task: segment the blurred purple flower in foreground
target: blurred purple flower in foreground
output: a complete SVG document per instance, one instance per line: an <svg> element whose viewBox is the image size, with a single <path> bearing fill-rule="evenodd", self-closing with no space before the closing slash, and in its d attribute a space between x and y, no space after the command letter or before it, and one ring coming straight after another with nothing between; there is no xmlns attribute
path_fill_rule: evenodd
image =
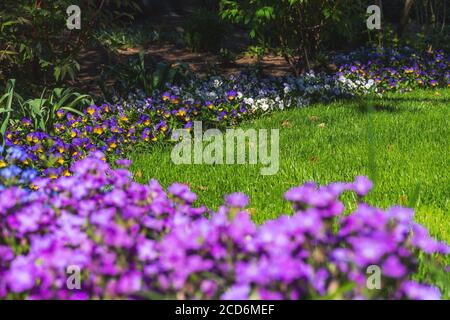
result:
<svg viewBox="0 0 450 320"><path fill-rule="evenodd" d="M72 167L73 176L54 179L40 179L33 182L39 189L34 192L11 186L0 191L0 298L57 299L75 299L142 298L154 295L180 299L308 299L327 296L349 299L440 299L439 289L412 281L411 276L417 269L417 252L449 254L449 247L431 238L425 228L415 223L411 209L394 207L385 211L362 203L363 198L373 185L366 177L357 177L353 183L335 183L322 187L311 183L289 190L284 197L293 204L294 214L256 225L243 208L248 205L249 198L240 192L225 196L225 204L215 213L192 205L197 197L185 184L174 184L168 188L168 194L154 179L145 185L134 182L126 169L111 169L100 152L88 158L77 162ZM381 270L382 290L369 291L366 287L367 267L377 265ZM345 208L339 197L345 190L359 194L359 204L354 213L343 215ZM67 285L67 269L70 265L79 267L81 288L71 290ZM129 161L117 164L128 167Z"/></svg>

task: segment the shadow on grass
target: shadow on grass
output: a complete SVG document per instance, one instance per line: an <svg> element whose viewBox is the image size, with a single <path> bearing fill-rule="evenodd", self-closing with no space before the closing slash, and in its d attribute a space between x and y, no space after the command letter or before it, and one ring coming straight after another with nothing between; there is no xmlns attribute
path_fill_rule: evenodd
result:
<svg viewBox="0 0 450 320"><path fill-rule="evenodd" d="M405 111L405 110L395 107L391 105L386 105L374 103L366 102L368 103L363 103L357 104L357 109L361 112L363 113L380 112L399 113Z"/></svg>
<svg viewBox="0 0 450 320"><path fill-rule="evenodd" d="M419 112L423 109L415 107L414 103L421 104L421 103L436 104L450 104L450 99L446 97L425 98L407 97L395 98L384 96L381 98L368 98L367 100L363 99L354 99L353 101L356 105L358 110L363 113L374 112L383 112L394 113L409 112L413 111L415 112ZM405 104L409 104L409 106L405 106Z"/></svg>
<svg viewBox="0 0 450 320"><path fill-rule="evenodd" d="M434 98L410 98L406 97L402 98L396 98L384 97L383 100L393 102L401 103L410 102L429 103L446 103L450 104L450 98L442 97L443 98L438 97Z"/></svg>

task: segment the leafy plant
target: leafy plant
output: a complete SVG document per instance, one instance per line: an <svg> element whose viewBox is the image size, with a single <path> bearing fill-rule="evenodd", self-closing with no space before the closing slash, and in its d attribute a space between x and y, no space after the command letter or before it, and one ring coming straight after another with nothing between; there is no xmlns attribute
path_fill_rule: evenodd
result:
<svg viewBox="0 0 450 320"><path fill-rule="evenodd" d="M234 61L235 63L236 56L234 53L229 50L225 48L221 48L219 54L219 60L224 66L228 66L233 65Z"/></svg>
<svg viewBox="0 0 450 320"><path fill-rule="evenodd" d="M4 137L11 117L13 100L15 93L14 89L15 87L15 81L16 80L12 79L7 82L6 91L4 95L0 99L0 141L2 146L6 145Z"/></svg>
<svg viewBox="0 0 450 320"><path fill-rule="evenodd" d="M250 45L245 52L245 54L246 56L255 57L259 60L261 60L264 55L266 50L265 49L264 47L256 45Z"/></svg>
<svg viewBox="0 0 450 320"><path fill-rule="evenodd" d="M0 81L11 78L26 76L31 82L39 80L39 84L49 85L74 78L80 67L78 62L80 53L92 39L98 27L124 16L132 17L131 13L137 10L137 1L103 0L105 1L83 0L77 1L79 6L83 8L82 14L83 20L82 29L69 31L66 27L67 9L74 2L69 0L39 1L21 1L3 0L0 9Z"/></svg>
<svg viewBox="0 0 450 320"><path fill-rule="evenodd" d="M30 99L20 103L20 106L23 116L29 118L32 120L35 130L40 130L48 133L52 131L55 122L57 118L57 112L59 109L83 116L85 115L80 111L81 107L92 103L92 100L89 95L78 93L69 88L65 89L61 88L54 88L48 98L45 98L46 89L44 90L39 98Z"/></svg>
<svg viewBox="0 0 450 320"><path fill-rule="evenodd" d="M150 43L159 41L161 36L159 32L150 26L146 24L135 25L125 28L117 28L111 29L110 25L108 28L104 29L98 31L95 36L98 41L106 48L110 50L113 49L113 50L122 49L133 47L144 46Z"/></svg>
<svg viewBox="0 0 450 320"><path fill-rule="evenodd" d="M324 30L331 21L340 19L341 0L271 0L261 1L245 0L241 1L231 0L221 0L221 17L236 23L240 23L248 26L250 30L250 36L256 40L260 46L273 50L279 50L294 72L298 74L306 70L312 69L319 51Z"/></svg>
<svg viewBox="0 0 450 320"><path fill-rule="evenodd" d="M215 12L204 9L200 9L193 13L184 25L184 41L188 48L195 52L199 52L203 51L210 52L217 52L221 47L226 29L224 24Z"/></svg>
<svg viewBox="0 0 450 320"><path fill-rule="evenodd" d="M132 57L127 61L116 66L110 69L119 80L119 91L123 91L125 93L129 93L130 88L135 88L144 90L145 93L150 96L154 90L162 90L167 83L175 84L183 82L186 79L190 77L190 71L188 66L182 63L178 64L169 64L164 62L146 61L145 53L142 49L137 57Z"/></svg>

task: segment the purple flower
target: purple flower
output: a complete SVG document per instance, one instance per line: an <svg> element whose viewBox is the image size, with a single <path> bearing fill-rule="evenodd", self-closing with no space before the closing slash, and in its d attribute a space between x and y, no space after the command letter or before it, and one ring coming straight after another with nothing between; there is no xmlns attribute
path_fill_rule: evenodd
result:
<svg viewBox="0 0 450 320"><path fill-rule="evenodd" d="M221 299L226 300L248 300L249 298L250 293L251 289L250 286L246 285L237 285L232 287L222 295Z"/></svg>
<svg viewBox="0 0 450 320"><path fill-rule="evenodd" d="M118 159L116 162L117 165L121 167L127 168L133 163L130 160L126 159Z"/></svg>
<svg viewBox="0 0 450 320"><path fill-rule="evenodd" d="M389 277L394 278L399 278L403 277L406 273L407 269L396 256L389 256L384 262L382 266L382 274Z"/></svg>
<svg viewBox="0 0 450 320"><path fill-rule="evenodd" d="M0 192L0 221L2 235L7 241L0 246L0 298L58 299L133 298L144 292L185 299L308 299L325 295L335 286L344 283L354 284L342 298L358 299L369 298L364 295L367 265L372 264L381 266L385 277L396 279L384 283L386 289L371 293L371 298L381 299L410 298L414 299L439 298L438 289L410 282L410 276L417 268L417 248L429 253L448 253L448 246L431 238L425 228L415 223L411 209L394 207L385 211L360 203L354 212L344 215L344 206L339 197L346 190L354 188L354 184L336 183L323 187L310 182L286 192L286 198L294 203L294 213L269 220L260 225L254 223L248 213L238 210L248 204L248 197L240 192L225 196L225 203L215 213L205 208L191 206L196 197L187 185L177 183L170 186L167 194L155 179L144 185L132 181L130 172L126 169L113 169L103 160L104 154L96 153L73 164L73 175L41 179L34 182L40 189L32 191L10 186ZM82 290L70 292L66 289L67 266L79 266L82 271ZM229 220L229 212L233 212L234 218Z"/></svg>
<svg viewBox="0 0 450 320"><path fill-rule="evenodd" d="M352 245L355 252L355 262L362 266L378 262L384 255L390 251L388 245L385 240L381 239L372 238L366 237L354 237L349 239L349 241Z"/></svg>
<svg viewBox="0 0 450 320"><path fill-rule="evenodd" d="M402 289L406 295L408 299L417 300L441 300L441 295L439 289L433 286L421 285L413 281L408 281L403 284Z"/></svg>
<svg viewBox="0 0 450 320"><path fill-rule="evenodd" d="M11 263L11 267L7 275L7 282L12 291L12 292L19 293L32 289L34 286L36 281L35 276L33 269L33 262L28 260L25 256L19 256Z"/></svg>
<svg viewBox="0 0 450 320"><path fill-rule="evenodd" d="M188 186L183 184L175 183L168 188L168 192L175 196L176 197L185 201L190 204L194 202L197 198L196 194L190 191Z"/></svg>
<svg viewBox="0 0 450 320"><path fill-rule="evenodd" d="M357 177L356 177L354 182L353 185L353 189L356 194L360 196L366 196L372 188L373 186L373 184L367 177L363 176L359 176Z"/></svg>
<svg viewBox="0 0 450 320"><path fill-rule="evenodd" d="M249 202L249 199L245 194L241 193L232 193L234 194L227 195L225 198L225 204L228 206L232 207L243 208L247 206Z"/></svg>
<svg viewBox="0 0 450 320"><path fill-rule="evenodd" d="M235 99L237 95L237 92L235 90L231 90L227 92L227 99L230 101L236 100Z"/></svg>
<svg viewBox="0 0 450 320"><path fill-rule="evenodd" d="M123 275L119 280L117 285L117 289L119 293L126 294L130 294L139 292L142 286L142 278L140 273L136 271L132 271Z"/></svg>

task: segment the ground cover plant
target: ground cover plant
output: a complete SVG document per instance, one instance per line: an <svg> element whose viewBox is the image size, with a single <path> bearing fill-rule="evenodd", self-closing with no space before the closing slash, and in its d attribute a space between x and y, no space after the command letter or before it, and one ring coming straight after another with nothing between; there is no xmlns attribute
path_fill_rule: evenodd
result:
<svg viewBox="0 0 450 320"><path fill-rule="evenodd" d="M337 57L337 61L344 62L335 75L309 73L298 77L274 77L264 78L259 75L243 74L227 78L217 77L202 80L195 79L182 86L168 85L161 90L154 90L154 95L149 97L144 94L138 98L86 107L81 114L72 108L54 105L51 115L51 129L44 132L36 129L36 116L33 115L35 126L30 116L23 118L4 133L7 146L22 146L35 166L42 169L47 176L67 174L71 163L86 156L90 151L99 150L111 156L123 156L138 143L165 141L170 140L172 131L181 128L191 131L194 121L202 121L205 127L217 127L237 124L244 119L257 117L270 111L301 107L316 102L332 101L339 98L358 97L373 93L383 93L387 91L408 91L418 88L448 87L450 83L450 59L441 51L421 55L405 48L405 53L395 51L360 53ZM370 61L365 65L357 59L362 56ZM47 127L43 123L38 129ZM387 68L387 60L392 67Z"/></svg>
<svg viewBox="0 0 450 320"><path fill-rule="evenodd" d="M449 60L445 56L444 51L434 51L421 54L408 47L397 49L380 49L371 51L363 50L359 52L353 52L348 56L345 55L339 58L347 62L339 68L339 74L345 78L349 78L355 81L359 79L372 79L377 83L376 92L397 91L403 92L413 90L417 88L445 86L450 87L450 81Z"/></svg>
<svg viewBox="0 0 450 320"><path fill-rule="evenodd" d="M230 194L215 214L204 207L192 207L197 195L181 184L170 185L167 195L155 180L144 186L132 181L130 172L125 169L111 170L100 152L90 157L75 163L72 169L74 176L34 181L40 189L32 193L14 187L0 191L1 233L5 243L1 244L0 297L5 298L65 299L151 297L155 295L186 299L211 298L234 299L309 299L322 296L341 298L386 298L439 299L441 294L438 288L420 284L408 278L417 269L416 249L428 254L438 253L449 254L450 247L431 238L424 227L413 222L413 210L396 206L384 211L363 203L363 199L372 187L372 182L361 175L352 183L334 183L320 187L311 182L289 190L283 195L292 205L295 214L268 221L259 227L251 221L249 213L243 209L248 205L248 197L241 193ZM366 268L373 263L383 267L383 290L366 291ZM66 287L66 267L73 265L83 269L83 289L71 290ZM344 205L337 199L348 189L357 195L359 204L353 214L343 217ZM337 218L339 228L333 231L333 221ZM119 166L129 165L129 161L118 161Z"/></svg>

